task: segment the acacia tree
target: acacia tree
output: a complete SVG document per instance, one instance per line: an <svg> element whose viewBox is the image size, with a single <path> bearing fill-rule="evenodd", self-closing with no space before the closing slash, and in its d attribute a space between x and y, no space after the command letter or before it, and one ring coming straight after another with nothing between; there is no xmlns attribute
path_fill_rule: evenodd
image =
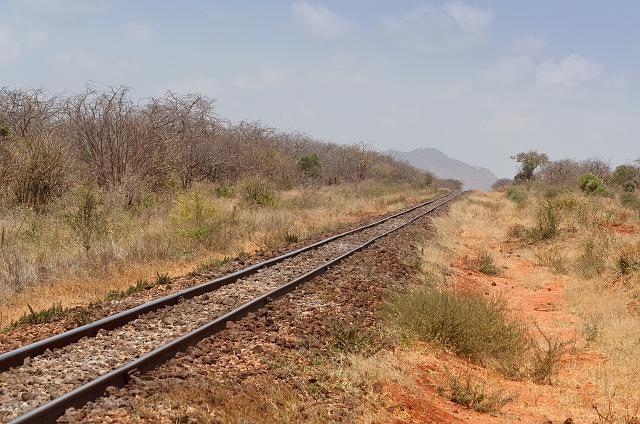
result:
<svg viewBox="0 0 640 424"><path fill-rule="evenodd" d="M514 177L515 181L529 181L533 179L535 171L539 167L548 163L549 159L547 154L538 152L533 150L519 153L510 158L521 164L520 165L520 169Z"/></svg>

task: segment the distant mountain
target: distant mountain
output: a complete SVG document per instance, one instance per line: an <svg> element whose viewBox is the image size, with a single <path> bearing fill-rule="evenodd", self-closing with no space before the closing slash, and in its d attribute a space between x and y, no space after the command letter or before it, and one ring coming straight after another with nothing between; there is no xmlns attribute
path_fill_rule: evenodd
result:
<svg viewBox="0 0 640 424"><path fill-rule="evenodd" d="M459 180L463 182L466 189L490 190L491 185L498 179L492 172L485 168L470 165L464 162L451 158L439 150L434 148L420 148L408 152L404 152L392 150L387 152L397 158L405 161L419 169L423 169L429 171L439 178L446 179L450 178Z"/></svg>

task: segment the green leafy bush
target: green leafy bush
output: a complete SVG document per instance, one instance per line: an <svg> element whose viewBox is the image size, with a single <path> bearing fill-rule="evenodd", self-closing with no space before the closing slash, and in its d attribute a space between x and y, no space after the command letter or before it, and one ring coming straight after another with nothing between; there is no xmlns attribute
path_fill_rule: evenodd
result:
<svg viewBox="0 0 640 424"><path fill-rule="evenodd" d="M300 158L298 162L298 166L305 176L311 178L316 178L320 176L321 172L321 165L319 157L315 154L311 154Z"/></svg>
<svg viewBox="0 0 640 424"><path fill-rule="evenodd" d="M591 194L606 194L607 192L603 182L600 178L590 172L579 177L579 185L581 190L586 193Z"/></svg>

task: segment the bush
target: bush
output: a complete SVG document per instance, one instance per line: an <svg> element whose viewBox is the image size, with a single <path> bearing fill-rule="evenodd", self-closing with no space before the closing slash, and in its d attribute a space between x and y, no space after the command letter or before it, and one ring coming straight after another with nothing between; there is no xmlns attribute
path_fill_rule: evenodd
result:
<svg viewBox="0 0 640 424"><path fill-rule="evenodd" d="M309 178L316 178L320 176L321 170L321 165L319 157L315 154L311 154L300 158L298 162L298 166L305 176Z"/></svg>
<svg viewBox="0 0 640 424"><path fill-rule="evenodd" d="M421 189L426 188L432 185L434 181L434 179L433 175L429 172L425 172L418 180L416 183L416 186Z"/></svg>
<svg viewBox="0 0 640 424"><path fill-rule="evenodd" d="M242 192L243 200L250 205L263 207L268 206L275 206L277 203L277 198L275 193L269 184L265 181L259 178L250 178L242 185Z"/></svg>
<svg viewBox="0 0 640 424"><path fill-rule="evenodd" d="M48 138L39 138L31 140L20 139L11 144L8 156L4 160L8 163L0 163L0 167L4 167L10 190L14 197L15 202L38 210L60 196L66 191L69 181L69 167L68 154L61 145Z"/></svg>
<svg viewBox="0 0 640 424"><path fill-rule="evenodd" d="M513 396L503 395L503 391L499 390L495 391L487 391L484 384L475 385L471 381L471 376L466 376L464 383L458 378L454 376L450 376L446 387L439 385L437 391L439 395L445 397L451 401L480 413L498 413L504 406L513 401Z"/></svg>
<svg viewBox="0 0 640 424"><path fill-rule="evenodd" d="M506 197L518 205L523 205L527 200L528 196L526 192L522 189L516 186L511 185L506 191Z"/></svg>
<svg viewBox="0 0 640 424"><path fill-rule="evenodd" d="M494 361L500 363L502 368L513 368L513 362L518 360L526 349L526 340L524 326L506 316L504 302L497 299L486 299L480 296L468 294L456 294L425 287L420 287L394 297L385 307L394 326L405 336L419 340L437 342L461 356L482 363Z"/></svg>
<svg viewBox="0 0 640 424"><path fill-rule="evenodd" d="M623 206L630 209L640 212L640 197L632 192L623 192L620 196L620 201Z"/></svg>
<svg viewBox="0 0 640 424"><path fill-rule="evenodd" d="M581 277L590 278L601 275L606 268L606 263L608 255L608 240L600 238L598 239L590 239L583 243L581 254L576 258L575 265L576 270Z"/></svg>
<svg viewBox="0 0 640 424"><path fill-rule="evenodd" d="M493 257L487 252L482 252L479 256L475 262L476 268L477 270L486 275L492 276L496 276L500 273L500 269L494 263Z"/></svg>
<svg viewBox="0 0 640 424"><path fill-rule="evenodd" d="M203 192L197 188L190 191L180 194L176 199L175 203L170 212L170 220L180 235L186 239L198 242L204 242L212 239L213 236L218 234L218 230L220 225L214 201Z"/></svg>
<svg viewBox="0 0 640 424"><path fill-rule="evenodd" d="M623 189L626 192L633 192L638 186L640 179L640 169L634 166L630 165L618 165L609 177L609 181Z"/></svg>
<svg viewBox="0 0 640 424"><path fill-rule="evenodd" d="M535 218L536 222L534 227L527 230L527 234L530 239L535 241L540 240L546 240L554 238L559 233L559 215L556 207L551 201L546 201L541 204L536 212Z"/></svg>
<svg viewBox="0 0 640 424"><path fill-rule="evenodd" d="M76 235L87 252L91 249L96 240L106 233L106 213L103 208L101 203L91 190L86 190L80 193L77 209L74 213L66 215L66 219L70 227Z"/></svg>
<svg viewBox="0 0 640 424"><path fill-rule="evenodd" d="M591 173L587 173L579 177L579 183L580 189L584 192L588 194L606 194L607 192L601 179L595 175Z"/></svg>

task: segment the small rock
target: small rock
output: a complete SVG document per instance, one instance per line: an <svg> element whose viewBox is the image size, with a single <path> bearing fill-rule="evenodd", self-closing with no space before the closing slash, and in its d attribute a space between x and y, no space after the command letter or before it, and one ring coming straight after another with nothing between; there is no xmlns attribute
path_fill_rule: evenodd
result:
<svg viewBox="0 0 640 424"><path fill-rule="evenodd" d="M496 282L492 282L491 285L493 286L497 286L497 283Z"/></svg>
<svg viewBox="0 0 640 424"><path fill-rule="evenodd" d="M36 395L30 392L23 392L21 395L21 399L26 402L27 402L34 399Z"/></svg>

